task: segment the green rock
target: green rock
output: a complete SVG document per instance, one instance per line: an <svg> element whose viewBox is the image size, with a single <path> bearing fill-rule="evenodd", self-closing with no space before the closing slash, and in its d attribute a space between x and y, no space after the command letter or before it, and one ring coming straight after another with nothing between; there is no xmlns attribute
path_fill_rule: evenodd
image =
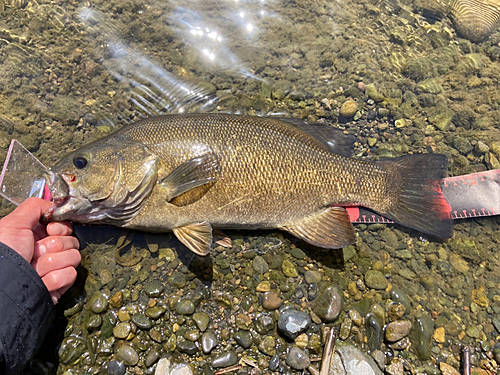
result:
<svg viewBox="0 0 500 375"><path fill-rule="evenodd" d="M413 324L412 335L412 341L415 348L418 356L421 360L426 361L430 359L431 355L431 351L432 337L434 330L434 325L432 319L428 316L423 316L415 320Z"/></svg>
<svg viewBox="0 0 500 375"><path fill-rule="evenodd" d="M312 303L312 310L323 322L328 323L335 321L339 315L342 307L342 298L336 286L330 283L325 283L322 287L317 297Z"/></svg>
<svg viewBox="0 0 500 375"><path fill-rule="evenodd" d="M147 296L152 298L159 297L163 291L165 289L164 288L163 284L159 281L154 281L144 285L144 290Z"/></svg>
<svg viewBox="0 0 500 375"><path fill-rule="evenodd" d="M235 340L243 349L247 349L252 346L253 340L251 335L248 331L242 330L238 330L234 335Z"/></svg>
<svg viewBox="0 0 500 375"><path fill-rule="evenodd" d="M139 357L136 351L136 350L129 346L125 345L122 345L118 350L115 355L116 359L123 361L124 364L128 366L134 366L138 363L139 359Z"/></svg>
<svg viewBox="0 0 500 375"><path fill-rule="evenodd" d="M272 336L265 336L264 338L259 345L259 350L265 354L267 355L272 356L276 354L276 339Z"/></svg>
<svg viewBox="0 0 500 375"><path fill-rule="evenodd" d="M298 275L298 273L293 264L288 260L284 260L282 264L282 270L286 277L297 277Z"/></svg>
<svg viewBox="0 0 500 375"><path fill-rule="evenodd" d="M107 308L108 306L108 301L106 297L102 292L98 291L96 291L91 297L89 301L90 310L97 314L104 312Z"/></svg>
<svg viewBox="0 0 500 375"><path fill-rule="evenodd" d="M193 314L192 318L201 332L204 332L208 327L210 320L209 316L206 313L202 312L198 312Z"/></svg>
<svg viewBox="0 0 500 375"><path fill-rule="evenodd" d="M388 281L382 273L382 272L374 270L368 270L365 274L365 283L367 287L374 289L381 290L385 290L388 286Z"/></svg>
<svg viewBox="0 0 500 375"><path fill-rule="evenodd" d="M143 330L147 330L151 329L152 325L152 321L147 317L145 315L139 314L134 314L132 317L132 322L139 328Z"/></svg>
<svg viewBox="0 0 500 375"><path fill-rule="evenodd" d="M291 249L287 252L290 254L295 258L300 260L305 258L306 257L306 253L299 248L295 248L297 247Z"/></svg>
<svg viewBox="0 0 500 375"><path fill-rule="evenodd" d="M113 330L113 336L119 339L123 339L127 338L130 333L132 328L131 327L130 323L126 322L122 322L117 325Z"/></svg>
<svg viewBox="0 0 500 375"><path fill-rule="evenodd" d="M373 84L368 84L366 87L366 92L367 96L376 102L379 102L384 100L384 96L378 92L378 91L374 84L372 83Z"/></svg>
<svg viewBox="0 0 500 375"><path fill-rule="evenodd" d="M313 270L309 270L305 272L304 277L305 280L307 284L318 283L320 282L322 278L322 274L318 271Z"/></svg>
<svg viewBox="0 0 500 375"><path fill-rule="evenodd" d="M179 302L176 306L176 311L178 314L185 315L189 315L193 314L195 310L195 307L194 302L188 299L184 299Z"/></svg>
<svg viewBox="0 0 500 375"><path fill-rule="evenodd" d="M374 147L377 142L377 138L369 137L367 138L368 146L370 147Z"/></svg>
<svg viewBox="0 0 500 375"><path fill-rule="evenodd" d="M156 307L148 308L147 308L145 312L146 316L147 316L152 319L157 319L161 317L166 312L166 308L163 306L154 306Z"/></svg>

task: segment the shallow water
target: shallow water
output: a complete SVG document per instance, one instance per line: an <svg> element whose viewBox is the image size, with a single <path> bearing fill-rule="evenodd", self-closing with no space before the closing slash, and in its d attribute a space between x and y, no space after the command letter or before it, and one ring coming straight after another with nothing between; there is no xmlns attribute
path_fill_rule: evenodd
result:
<svg viewBox="0 0 500 375"><path fill-rule="evenodd" d="M0 2L0 160L4 159L11 139L17 139L49 167L63 155L132 121L162 113L221 112L263 115L286 115L338 126L359 137L355 157L370 159L433 151L449 156L449 176L500 168L499 92L500 68L500 34L495 30L486 41L477 44L457 35L449 18L430 17L427 4L408 1L169 1L113 1L77 2L10 0ZM349 312L389 311L390 302L397 299L393 291L407 295L410 305L402 319L415 322L422 316L430 316L434 325L423 332L432 335L430 356L417 357L418 339L410 335L411 347L401 350L390 348L386 340L380 347L389 366L403 357L407 373L438 371L441 361L459 369L460 344L471 346L473 366L494 369L499 349L494 348L500 330L500 268L496 251L500 238L498 221L495 217L457 221L453 239L440 241L396 225L357 225L358 242L343 251L321 252L278 232L254 232L228 233L234 242L230 250L216 245L210 258L195 258L171 236L147 238L150 248L140 233L134 237L135 254L125 247L117 261L113 246L122 232L113 229L81 227L77 231L84 248L78 283L62 302L59 324L37 363L48 362L57 366L57 372L95 372L110 361L123 343L130 343L141 359L127 370L154 374L155 362L148 367L143 362L153 349L161 356L171 355L174 361L192 363L196 374L217 352L234 351L251 359L266 373L272 356L257 347L266 335L278 337L277 351L284 371L291 371L285 363L291 343L275 333L255 333L253 346L244 350L232 338L244 316L250 317L251 332L260 312L277 319L276 309L263 310L260 283L267 280L285 303L310 312L321 283L334 282L344 299L341 316L330 325L345 327L342 339L368 351L365 323L353 324ZM199 352L191 358L168 340L180 340L174 325L184 333L196 326L192 318L176 312L176 296L196 300L196 311L207 313L220 343L209 356ZM149 305L165 305L168 313L154 322L153 329L161 332L161 339L152 339L151 328L136 331L125 339L103 339L104 323L96 324L121 310L141 316ZM97 289L108 299L122 293L122 300L96 313L90 300ZM365 284L369 269L381 271L388 283L387 289L368 288ZM260 274L251 266L257 256L264 258L270 269ZM349 116L340 115L342 103L354 99L357 106ZM159 280L165 288L158 297L143 290ZM318 322L306 332L310 344L325 323ZM320 272L320 283L307 283L304 278L306 271ZM322 350L310 345L304 349L311 358L320 358ZM290 260L298 275L283 270L283 260ZM53 355L60 342L73 349ZM61 313L79 301L80 310ZM81 341L69 343L63 337L79 337ZM243 366L239 373L249 373L252 366Z"/></svg>

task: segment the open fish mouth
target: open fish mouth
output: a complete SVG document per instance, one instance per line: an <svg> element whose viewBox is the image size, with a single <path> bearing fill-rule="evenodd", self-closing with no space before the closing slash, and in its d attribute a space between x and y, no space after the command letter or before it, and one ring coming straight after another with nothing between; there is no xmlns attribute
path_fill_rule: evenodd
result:
<svg viewBox="0 0 500 375"><path fill-rule="evenodd" d="M44 215L44 219L47 221L51 219L54 213L58 208L62 207L70 200L71 196L69 192L70 188L68 185L60 175L49 170L46 175L46 183L49 189L51 199L53 203L51 207Z"/></svg>

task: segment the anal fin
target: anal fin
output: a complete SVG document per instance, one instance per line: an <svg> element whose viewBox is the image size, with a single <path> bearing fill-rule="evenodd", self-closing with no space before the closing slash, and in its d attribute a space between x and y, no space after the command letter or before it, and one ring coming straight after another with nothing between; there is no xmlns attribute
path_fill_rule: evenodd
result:
<svg viewBox="0 0 500 375"><path fill-rule="evenodd" d="M205 221L204 222L185 226L181 227L175 228L173 230L174 235L187 247L193 252L198 255L202 256L206 256L210 252L210 248L212 243L212 228L209 222Z"/></svg>
<svg viewBox="0 0 500 375"><path fill-rule="evenodd" d="M289 225L286 225L280 228L285 230L297 237L313 245L330 249L338 249L349 245L355 242L355 233L348 214L344 208L338 207L329 207L321 211L313 214Z"/></svg>

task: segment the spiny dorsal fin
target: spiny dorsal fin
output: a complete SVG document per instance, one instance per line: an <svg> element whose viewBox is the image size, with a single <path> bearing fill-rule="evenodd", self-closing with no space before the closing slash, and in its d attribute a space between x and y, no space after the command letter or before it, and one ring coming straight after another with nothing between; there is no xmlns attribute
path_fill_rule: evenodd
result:
<svg viewBox="0 0 500 375"><path fill-rule="evenodd" d="M174 235L187 247L193 252L198 255L202 256L206 256L210 252L210 248L212 243L212 228L209 222L205 221L204 222L185 226L181 227L175 228L173 230Z"/></svg>
<svg viewBox="0 0 500 375"><path fill-rule="evenodd" d="M289 225L286 225L281 228L301 239L313 245L326 248L333 249L341 248L349 245L355 242L355 234L348 213L344 208L338 207L328 207L322 211L311 215Z"/></svg>

